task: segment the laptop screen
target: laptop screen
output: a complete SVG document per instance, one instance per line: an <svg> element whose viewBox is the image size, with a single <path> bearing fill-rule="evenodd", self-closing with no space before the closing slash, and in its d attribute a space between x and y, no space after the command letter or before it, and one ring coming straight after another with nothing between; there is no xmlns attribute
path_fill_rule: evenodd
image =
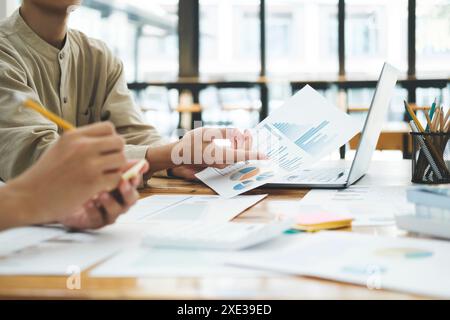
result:
<svg viewBox="0 0 450 320"><path fill-rule="evenodd" d="M387 113L390 101L394 93L396 83L399 75L399 71L389 64L385 62L380 76L364 126L359 144L348 178L348 184L350 185L357 181L366 173L369 168L370 162L376 147Z"/></svg>

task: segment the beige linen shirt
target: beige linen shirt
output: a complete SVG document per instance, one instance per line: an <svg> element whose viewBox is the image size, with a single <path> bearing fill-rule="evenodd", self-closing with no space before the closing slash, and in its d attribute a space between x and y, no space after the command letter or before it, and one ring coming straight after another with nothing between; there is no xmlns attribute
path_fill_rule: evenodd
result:
<svg viewBox="0 0 450 320"><path fill-rule="evenodd" d="M81 126L99 121L109 110L110 118L117 130L126 140L125 154L131 159L140 159L145 157L148 146L160 145L163 141L155 129L144 122L142 114L133 101L125 81L122 63L115 57L103 42L89 38L80 31L68 30L64 47L60 50L52 46L39 37L25 22L17 10L13 15L0 23L0 178L5 181L18 175L35 162L46 148L56 141L61 132L56 125L35 112L4 101L5 97L12 93L21 93L34 99L53 112L76 126Z"/></svg>

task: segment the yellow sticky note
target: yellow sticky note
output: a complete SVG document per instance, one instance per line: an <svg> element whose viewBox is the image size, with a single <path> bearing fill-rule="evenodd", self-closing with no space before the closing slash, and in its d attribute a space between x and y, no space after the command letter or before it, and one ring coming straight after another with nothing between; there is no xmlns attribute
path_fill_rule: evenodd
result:
<svg viewBox="0 0 450 320"><path fill-rule="evenodd" d="M328 229L337 229L341 228L350 227L353 219L352 217L346 214L342 214L323 212L317 213L304 213L300 214L296 217L297 221L295 228L300 230L309 231L316 231Z"/></svg>

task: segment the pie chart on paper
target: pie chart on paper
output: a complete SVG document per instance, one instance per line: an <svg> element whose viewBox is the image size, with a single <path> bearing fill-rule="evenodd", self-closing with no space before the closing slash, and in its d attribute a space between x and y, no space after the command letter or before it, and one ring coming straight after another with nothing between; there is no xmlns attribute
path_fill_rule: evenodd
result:
<svg viewBox="0 0 450 320"><path fill-rule="evenodd" d="M387 248L383 249L376 250L376 254L380 256L387 257L395 258L416 259L422 259L431 257L434 253L428 250L427 250L412 248Z"/></svg>

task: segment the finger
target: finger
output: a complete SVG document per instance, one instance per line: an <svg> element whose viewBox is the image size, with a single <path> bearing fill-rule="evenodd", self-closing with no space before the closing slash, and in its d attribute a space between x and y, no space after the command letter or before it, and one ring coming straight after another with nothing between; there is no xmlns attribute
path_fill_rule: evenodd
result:
<svg viewBox="0 0 450 320"><path fill-rule="evenodd" d="M80 213L69 218L64 224L67 227L79 230L88 229L97 229L103 227L103 220L99 210L98 210L96 205L92 199L83 205L83 208Z"/></svg>
<svg viewBox="0 0 450 320"><path fill-rule="evenodd" d="M102 137L114 134L115 130L114 125L110 122L100 122L102 123L97 123L81 127L75 130L75 133L81 135L91 137Z"/></svg>
<svg viewBox="0 0 450 320"><path fill-rule="evenodd" d="M86 224L86 229L98 229L104 226L105 224L105 217L103 213L99 208L98 200L94 200L96 201L92 201L85 206L86 213L85 215L86 221L85 226Z"/></svg>
<svg viewBox="0 0 450 320"><path fill-rule="evenodd" d="M141 162L141 160L128 160L126 165L121 169L122 173L124 173L126 172L139 162ZM149 169L150 167L147 161L145 161L143 167L139 169L138 176L141 175L145 174Z"/></svg>
<svg viewBox="0 0 450 320"><path fill-rule="evenodd" d="M226 138L232 142L232 147L235 149L244 149L245 147L246 135L239 130L240 129L232 128L225 128L225 132Z"/></svg>
<svg viewBox="0 0 450 320"><path fill-rule="evenodd" d="M239 137L239 136L243 137L243 134L239 129L235 128L220 128L221 135L223 136L223 139L232 139L235 137Z"/></svg>
<svg viewBox="0 0 450 320"><path fill-rule="evenodd" d="M135 204L136 202L139 198L139 194L135 188L128 182L127 181L123 181L120 186L120 190L124 200L125 206L129 207Z"/></svg>
<svg viewBox="0 0 450 320"><path fill-rule="evenodd" d="M106 172L114 171L119 170L120 172L122 168L127 164L127 160L123 152L116 152L118 153L108 154L100 157L98 161L98 167L101 171Z"/></svg>
<svg viewBox="0 0 450 320"><path fill-rule="evenodd" d="M213 164L212 167L219 169L223 169L227 167L231 164L233 163L228 163L230 164Z"/></svg>
<svg viewBox="0 0 450 320"><path fill-rule="evenodd" d="M127 161L126 165L122 168L123 173L124 172L128 170L134 166L135 164L139 162L139 160L135 159L130 159L132 160L127 160Z"/></svg>
<svg viewBox="0 0 450 320"><path fill-rule="evenodd" d="M253 160L261 160L266 159L264 156L256 151L237 149L231 150L230 149L226 150L227 153L231 153L232 156L227 156L227 161L231 158L234 163L239 162Z"/></svg>
<svg viewBox="0 0 450 320"><path fill-rule="evenodd" d="M202 141L205 142L212 142L213 140L220 139L227 139L226 133L226 129L222 128L207 128L202 131Z"/></svg>
<svg viewBox="0 0 450 320"><path fill-rule="evenodd" d="M94 148L98 153L103 154L107 154L116 152L120 152L124 149L125 145L125 141L121 136L117 135L113 135L111 136L99 138L93 138L91 139L92 143L92 148Z"/></svg>
<svg viewBox="0 0 450 320"><path fill-rule="evenodd" d="M197 172L204 169L204 167L199 167L198 170L195 168L183 168L183 170L182 175L185 179L193 181L197 180L197 178L195 175Z"/></svg>
<svg viewBox="0 0 450 320"><path fill-rule="evenodd" d="M246 150L250 150L252 149L253 141L253 137L250 131L249 130L245 130L244 133L244 149Z"/></svg>
<svg viewBox="0 0 450 320"><path fill-rule="evenodd" d="M234 148L235 149L244 149L245 143L245 136L243 135L237 135L233 137L234 143L233 142Z"/></svg>
<svg viewBox="0 0 450 320"><path fill-rule="evenodd" d="M142 181L142 177L141 175L137 177L135 177L130 180L129 181L132 187L136 188L139 187Z"/></svg>
<svg viewBox="0 0 450 320"><path fill-rule="evenodd" d="M105 222L104 220L105 225L114 223L120 213L122 213L124 209L123 208L111 195L107 193L102 193L104 194L101 194L98 201L105 210L106 211Z"/></svg>
<svg viewBox="0 0 450 320"><path fill-rule="evenodd" d="M108 191L114 190L119 184L121 180L122 180L120 171L115 171L117 172L112 172L104 173L102 176L102 180L98 182L101 183L101 190Z"/></svg>
<svg viewBox="0 0 450 320"><path fill-rule="evenodd" d="M140 171L141 174L145 174L150 168L150 166L148 162L144 165L144 166Z"/></svg>

